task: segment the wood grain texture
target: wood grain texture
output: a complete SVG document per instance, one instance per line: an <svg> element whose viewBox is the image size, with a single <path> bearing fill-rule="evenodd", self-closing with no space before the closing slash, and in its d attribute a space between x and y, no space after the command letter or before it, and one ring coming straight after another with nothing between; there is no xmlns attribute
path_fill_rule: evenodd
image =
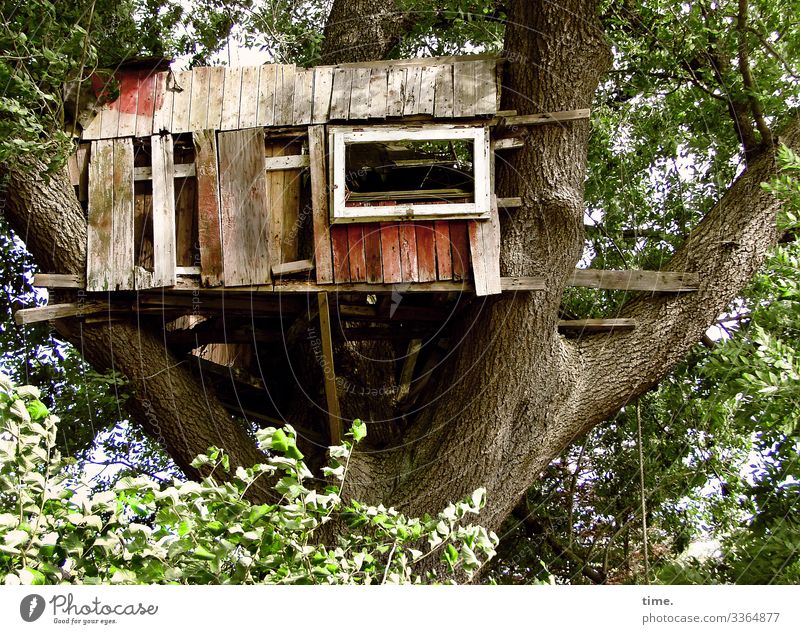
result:
<svg viewBox="0 0 800 634"><path fill-rule="evenodd" d="M349 118L351 95L354 69L349 69L335 68L333 75L333 83L329 116L329 120L345 120Z"/></svg>
<svg viewBox="0 0 800 634"><path fill-rule="evenodd" d="M414 223L415 225L419 278L418 282L431 282L437 280L436 259L436 243L433 223Z"/></svg>
<svg viewBox="0 0 800 634"><path fill-rule="evenodd" d="M495 114L497 107L497 76L496 69L497 65L496 60L489 59L482 61L474 62L475 70L475 79L476 97L475 110L476 114Z"/></svg>
<svg viewBox="0 0 800 634"><path fill-rule="evenodd" d="M268 205L269 223L267 248L269 256L270 267L284 262L282 249L282 245L286 219L284 212L285 203L284 199L285 193L285 175L283 170L267 172L265 176L266 182L266 198ZM265 149L265 164L269 161L282 157L285 151L283 145L279 142L268 142Z"/></svg>
<svg viewBox="0 0 800 634"><path fill-rule="evenodd" d="M419 281L419 275L416 232L414 224L409 222L399 224L400 255L402 278L404 282L415 282Z"/></svg>
<svg viewBox="0 0 800 634"><path fill-rule="evenodd" d="M437 277L439 281L445 281L453 279L453 269L451 252L450 223L446 221L437 221L433 223L434 228L436 257Z"/></svg>
<svg viewBox="0 0 800 634"><path fill-rule="evenodd" d="M226 67L225 72L222 111L220 130L233 130L238 128L241 98L242 74L242 67Z"/></svg>
<svg viewBox="0 0 800 634"><path fill-rule="evenodd" d="M313 69L298 69L295 76L293 110L292 120L294 125L309 125L312 120L314 91L313 93L314 73Z"/></svg>
<svg viewBox="0 0 800 634"><path fill-rule="evenodd" d="M365 68L354 70L352 84L350 102L350 109L348 118L352 120L361 120L369 118L370 92L370 85L371 69Z"/></svg>
<svg viewBox="0 0 800 634"><path fill-rule="evenodd" d="M330 237L333 256L333 265L334 281L337 283L350 282L349 246L348 233L348 227L339 225L330 227Z"/></svg>
<svg viewBox="0 0 800 634"><path fill-rule="evenodd" d="M351 282L363 282L367 280L366 269L366 261L364 237L364 227L359 224L347 225L348 243L348 254Z"/></svg>
<svg viewBox="0 0 800 634"><path fill-rule="evenodd" d="M222 212L222 228L223 262L226 286L231 286L270 283L271 279L268 245L269 219L264 166L264 131L258 127L250 129L219 133L218 140L220 191L220 200Z"/></svg>
<svg viewBox="0 0 800 634"><path fill-rule="evenodd" d="M192 135L195 149L195 159L197 186L198 238L200 250L201 283L205 286L219 286L224 282L224 276L220 208L216 134L214 130L199 130Z"/></svg>
<svg viewBox="0 0 800 634"><path fill-rule="evenodd" d="M477 94L476 89L475 64L471 62L458 62L453 65L453 84L454 90L453 113L453 117L473 117L476 113L476 102Z"/></svg>
<svg viewBox="0 0 800 634"><path fill-rule="evenodd" d="M172 82L168 83L169 72L160 72L155 74L155 104L152 130L154 134L170 130L174 93L169 88Z"/></svg>
<svg viewBox="0 0 800 634"><path fill-rule="evenodd" d="M426 66L421 68L420 83L420 93L418 105L418 113L432 115L434 114L437 68L434 66Z"/></svg>
<svg viewBox="0 0 800 634"><path fill-rule="evenodd" d="M189 131L191 95L193 75L193 71L180 71L173 74L173 86L174 96L172 108L172 120L170 131L174 133L180 133Z"/></svg>
<svg viewBox="0 0 800 634"><path fill-rule="evenodd" d="M316 124L319 123L327 123L329 116L333 79L333 69L329 67L319 67L314 69L314 88L313 103L312 122Z"/></svg>
<svg viewBox="0 0 800 634"><path fill-rule="evenodd" d="M111 270L110 289L115 290L134 290L134 189L133 172L134 166L133 143L131 138L114 139L113 210L112 232L111 236L113 256Z"/></svg>
<svg viewBox="0 0 800 634"><path fill-rule="evenodd" d="M175 197L174 184L174 156L172 136L153 135L151 139L153 180L152 210L154 245L152 286L157 287L174 286L176 279Z"/></svg>
<svg viewBox="0 0 800 634"><path fill-rule="evenodd" d="M155 104L155 94L156 82L155 75L150 72L140 77L139 86L139 93L136 113L137 115L135 136L140 137L144 137L148 136L152 133Z"/></svg>
<svg viewBox="0 0 800 634"><path fill-rule="evenodd" d="M323 373L328 414L330 441L332 445L339 445L342 437L341 422L341 415L337 392L332 339L330 312L327 292L319 292L318 297L318 302L323 358Z"/></svg>
<svg viewBox="0 0 800 634"><path fill-rule="evenodd" d="M402 273L399 232L397 224L393 223L381 223L381 244L382 262L384 282L389 283L399 283L403 281Z"/></svg>
<svg viewBox="0 0 800 634"><path fill-rule="evenodd" d="M138 100L139 96L139 77L137 73L128 71L118 73L119 88L120 92L118 99L114 103L114 108L119 111L117 137L135 136L136 132Z"/></svg>
<svg viewBox="0 0 800 634"><path fill-rule="evenodd" d="M386 114L387 117L398 117L403 116L405 102L404 91L407 69L404 67L397 67L393 66L389 68L388 75L387 105Z"/></svg>
<svg viewBox="0 0 800 634"><path fill-rule="evenodd" d="M276 78L276 73L277 67L274 65L262 65L259 69L259 79L258 98L256 120L256 125L261 126L270 126L274 124L275 108Z"/></svg>
<svg viewBox="0 0 800 634"><path fill-rule="evenodd" d="M242 69L242 75L240 105L239 119L238 128L244 128L253 127L257 125L257 112L259 97L259 67L251 66L247 66Z"/></svg>
<svg viewBox="0 0 800 634"><path fill-rule="evenodd" d="M224 91L225 71L225 67L214 67L209 70L209 86L207 116L207 129L216 130L220 128L222 117Z"/></svg>
<svg viewBox="0 0 800 634"><path fill-rule="evenodd" d="M113 190L107 186L113 180L114 166L114 148L112 140L99 140L92 143L91 157L89 165L89 194L87 240L87 278L86 287L88 291L106 291L112 289L111 282L112 244L111 239L113 224Z"/></svg>
<svg viewBox="0 0 800 634"><path fill-rule="evenodd" d="M325 143L325 127L321 125L309 126L308 140L310 163L313 231L314 239L314 255L317 283L322 284L328 284L334 281L329 218L327 173Z"/></svg>
<svg viewBox="0 0 800 634"><path fill-rule="evenodd" d="M208 126L209 97L210 91L210 68L204 67L194 69L193 74L191 90L189 120L189 127L191 131L206 129Z"/></svg>
<svg viewBox="0 0 800 634"><path fill-rule="evenodd" d="M461 281L469 279L470 261L469 239L468 238L467 223L463 221L449 223L452 264L452 275L454 281Z"/></svg>
<svg viewBox="0 0 800 634"><path fill-rule="evenodd" d="M282 126L292 125L293 119L294 89L296 70L296 66L292 64L280 65L276 73L275 125Z"/></svg>
<svg viewBox="0 0 800 634"><path fill-rule="evenodd" d="M176 199L175 208L176 254L176 267L195 267L195 249L198 239L196 235L196 221L195 212L196 190L195 178L180 178L175 180Z"/></svg>
<svg viewBox="0 0 800 634"><path fill-rule="evenodd" d="M386 115L388 83L388 73L387 68L373 68L371 72L369 86L369 98L368 117L374 119L385 119Z"/></svg>
<svg viewBox="0 0 800 634"><path fill-rule="evenodd" d="M379 283L383 282L382 256L381 245L381 234L379 225L372 223L368 223L363 226L364 241L366 265L366 277L368 282Z"/></svg>

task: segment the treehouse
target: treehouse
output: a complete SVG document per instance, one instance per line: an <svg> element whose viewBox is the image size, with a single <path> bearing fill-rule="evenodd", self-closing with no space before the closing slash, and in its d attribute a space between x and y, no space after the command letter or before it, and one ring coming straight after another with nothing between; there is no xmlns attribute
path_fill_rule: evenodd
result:
<svg viewBox="0 0 800 634"><path fill-rule="evenodd" d="M517 131L530 125L555 124L588 117L588 110L528 115L499 111L502 60L482 57L458 57L299 68L292 65L199 68L178 72L136 67L118 70L119 97L103 106L84 129L69 164L71 177L88 219L86 276L38 275L35 283L44 287L80 289L81 301L22 311L22 322L73 316L102 320L137 312L142 320L154 313L175 353L194 355L209 370L231 378L241 387L231 410L257 415L267 385L260 359L271 356L271 346L292 344L319 314L321 352L332 369L334 341L387 339L409 346L397 369L400 385L399 399L411 403L429 374L431 361L447 342L441 326L466 303L483 296L544 288L538 278L501 278L499 211L521 205L519 198L497 198L494 189L494 154L522 146ZM645 290L692 290L697 282L682 274L575 271L574 285ZM326 398L332 422L338 415L335 379L326 372ZM597 324L562 322L563 329L626 328L630 323Z"/></svg>

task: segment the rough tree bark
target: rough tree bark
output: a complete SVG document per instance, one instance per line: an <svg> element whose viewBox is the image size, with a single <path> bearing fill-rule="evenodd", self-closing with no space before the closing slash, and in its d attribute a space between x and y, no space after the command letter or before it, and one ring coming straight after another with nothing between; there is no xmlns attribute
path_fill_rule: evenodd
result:
<svg viewBox="0 0 800 634"><path fill-rule="evenodd" d="M569 341L557 334L557 312L565 285L583 246L583 189L589 129L587 121L531 128L525 147L497 169L499 195L521 195L524 206L502 219L502 269L504 275L542 275L548 290L477 302L453 327L451 351L422 400L427 405L410 421L400 445L356 453L351 466L350 492L365 500L389 502L414 514L433 511L481 486L488 487L488 506L480 522L496 530L546 464L568 444L660 379L687 352L752 275L777 237L773 223L777 203L758 187L775 172L772 150L753 160L728 193L695 230L668 268L699 272L704 284L698 293L665 297L641 297L625 309L639 321L634 332ZM134 321L88 329L65 321L59 327L94 366L115 368L130 378L134 399L132 414L145 429L159 438L181 467L210 444L223 445L236 463L252 463L259 455L249 438L226 414L212 392L193 378L183 363L165 351L164 342ZM611 57L592 1L515 0L509 3L503 106L523 113L587 108ZM16 168L8 171L8 219L44 271L82 272L85 255L85 218L63 174L47 183ZM392 4L373 0L335 0L326 32L324 61L334 63L383 57L391 50L408 21ZM782 141L800 146L800 120L794 120Z"/></svg>

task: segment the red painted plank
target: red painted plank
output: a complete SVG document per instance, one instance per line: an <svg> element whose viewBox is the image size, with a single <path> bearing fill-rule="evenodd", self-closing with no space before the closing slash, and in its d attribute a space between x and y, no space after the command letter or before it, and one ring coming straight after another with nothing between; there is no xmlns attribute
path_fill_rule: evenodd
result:
<svg viewBox="0 0 800 634"><path fill-rule="evenodd" d="M347 226L335 225L330 227L330 232L333 255L334 280L336 283L349 282L350 278L348 251L349 247L348 243Z"/></svg>
<svg viewBox="0 0 800 634"><path fill-rule="evenodd" d="M436 264L435 240L433 223L415 223L417 248L417 255L419 275L419 282L425 282L436 281L437 277Z"/></svg>
<svg viewBox="0 0 800 634"><path fill-rule="evenodd" d="M470 267L470 250L466 223L463 221L455 221L450 223L450 240L452 248L452 272L454 280L463 280L468 279Z"/></svg>
<svg viewBox="0 0 800 634"><path fill-rule="evenodd" d="M363 226L359 224L347 225L349 250L348 251L350 274L350 282L362 282L366 281L366 268L365 251L363 235Z"/></svg>
<svg viewBox="0 0 800 634"><path fill-rule="evenodd" d="M137 107L137 117L136 136L142 137L151 135L152 130L153 118L155 106L155 76L152 72L147 75L142 75L139 85L139 93Z"/></svg>
<svg viewBox="0 0 800 634"><path fill-rule="evenodd" d="M220 286L223 282L223 256L221 238L221 227L216 135L214 130L203 130L192 133L196 154L195 162L196 170L198 221L198 234L201 263L201 278L204 286Z"/></svg>
<svg viewBox="0 0 800 634"><path fill-rule="evenodd" d="M434 224L434 229L436 244L436 252L438 279L441 281L451 280L453 276L450 243L450 223L447 221L436 221Z"/></svg>
<svg viewBox="0 0 800 634"><path fill-rule="evenodd" d="M400 253L400 245L399 232L397 224L389 223L381 223L381 237L382 259L384 278L384 283L398 283L402 281L402 273Z"/></svg>
<svg viewBox="0 0 800 634"><path fill-rule="evenodd" d="M383 283L383 277L381 247L381 239L380 226L371 223L363 225L364 240L366 261L366 278L368 282L375 283Z"/></svg>
<svg viewBox="0 0 800 634"><path fill-rule="evenodd" d="M400 237L401 271L403 281L408 282L414 282L419 281L416 235L414 224L409 222L400 223L399 231Z"/></svg>

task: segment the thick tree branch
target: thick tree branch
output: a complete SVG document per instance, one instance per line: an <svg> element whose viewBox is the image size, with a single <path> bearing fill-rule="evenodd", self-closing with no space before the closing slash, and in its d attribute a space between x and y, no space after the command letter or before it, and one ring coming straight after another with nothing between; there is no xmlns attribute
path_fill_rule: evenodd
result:
<svg viewBox="0 0 800 634"><path fill-rule="evenodd" d="M739 0L737 24L738 36L738 63L751 112L759 132L762 148L772 144L772 134L765 120L761 105L756 93L756 88L750 67L746 35L748 28L747 20L748 8L748 0Z"/></svg>

